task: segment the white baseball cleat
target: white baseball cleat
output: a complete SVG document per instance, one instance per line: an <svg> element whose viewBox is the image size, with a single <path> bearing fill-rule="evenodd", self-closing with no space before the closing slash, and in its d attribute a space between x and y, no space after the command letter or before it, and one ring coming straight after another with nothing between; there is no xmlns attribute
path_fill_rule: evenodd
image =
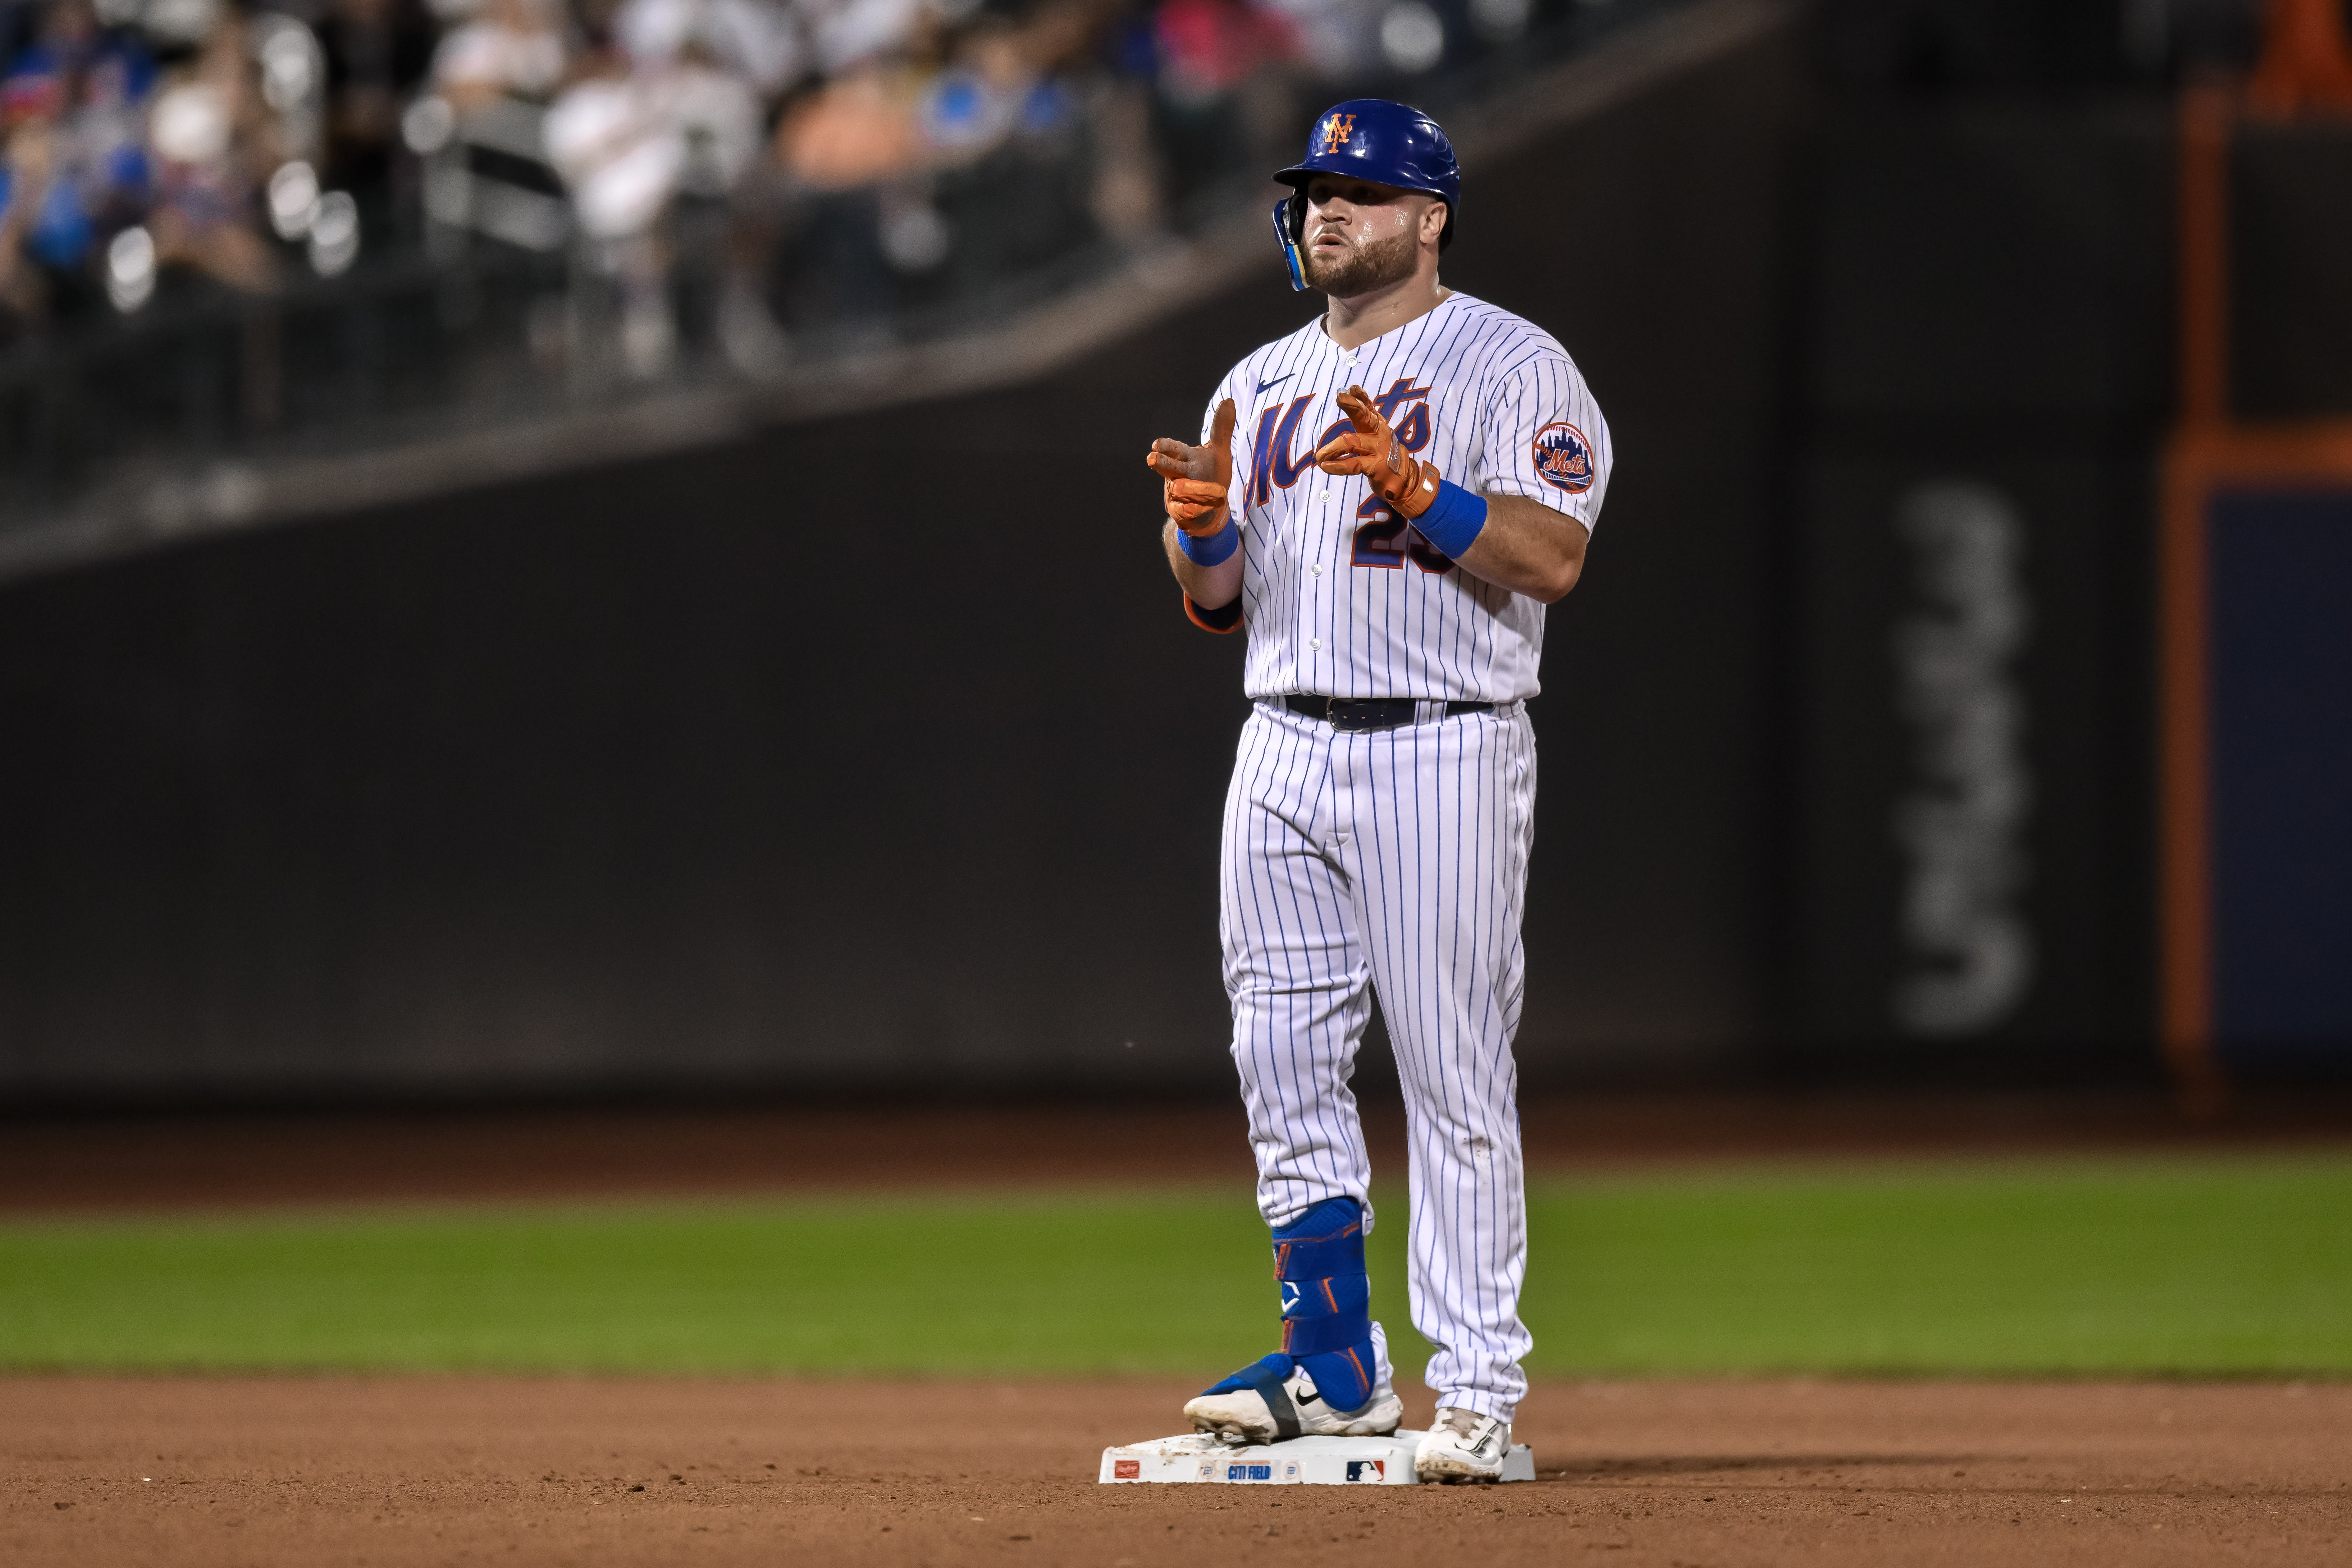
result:
<svg viewBox="0 0 2352 1568"><path fill-rule="evenodd" d="M1333 1410L1321 1397L1309 1373L1297 1365L1283 1378L1261 1374L1251 1386L1228 1386L1266 1365L1262 1362L1188 1402L1183 1412L1198 1431L1252 1444L1265 1444L1303 1436L1359 1436L1393 1435L1403 1418L1403 1405L1383 1378L1361 1409L1345 1412Z"/></svg>
<svg viewBox="0 0 2352 1568"><path fill-rule="evenodd" d="M1499 1481L1505 1460L1511 1449L1510 1426L1492 1417L1455 1407L1440 1407L1433 1423L1418 1445L1414 1461L1416 1472L1422 1482Z"/></svg>

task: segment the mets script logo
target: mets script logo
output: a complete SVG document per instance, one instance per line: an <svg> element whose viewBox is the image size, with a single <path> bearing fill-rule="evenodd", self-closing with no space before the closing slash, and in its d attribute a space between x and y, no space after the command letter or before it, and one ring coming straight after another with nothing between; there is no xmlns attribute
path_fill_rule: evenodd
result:
<svg viewBox="0 0 2352 1568"><path fill-rule="evenodd" d="M1325 120L1322 131L1323 150L1327 153L1334 152L1349 142L1355 118L1353 114L1333 114Z"/></svg>
<svg viewBox="0 0 2352 1568"><path fill-rule="evenodd" d="M1572 425L1558 421L1540 429L1533 443L1533 458L1542 479L1555 488L1569 493L1580 493L1590 489L1596 479L1591 450L1584 435Z"/></svg>

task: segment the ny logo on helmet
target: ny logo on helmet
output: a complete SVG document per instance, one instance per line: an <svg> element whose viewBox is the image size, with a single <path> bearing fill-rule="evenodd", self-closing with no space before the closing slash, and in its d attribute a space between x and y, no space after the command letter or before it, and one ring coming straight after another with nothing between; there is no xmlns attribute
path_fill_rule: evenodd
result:
<svg viewBox="0 0 2352 1568"><path fill-rule="evenodd" d="M1335 152L1339 147L1349 143L1355 119L1353 114L1335 114L1328 117L1324 122L1322 132L1323 151L1327 153Z"/></svg>
<svg viewBox="0 0 2352 1568"><path fill-rule="evenodd" d="M1588 490L1596 479L1591 450L1584 434L1570 424L1558 421L1540 429L1533 443L1533 460L1542 479L1558 489L1573 494Z"/></svg>

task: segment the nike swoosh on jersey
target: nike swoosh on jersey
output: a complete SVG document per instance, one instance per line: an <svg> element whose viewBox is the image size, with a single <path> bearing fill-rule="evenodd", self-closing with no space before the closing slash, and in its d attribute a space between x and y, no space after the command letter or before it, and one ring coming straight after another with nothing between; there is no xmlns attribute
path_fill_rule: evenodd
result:
<svg viewBox="0 0 2352 1568"><path fill-rule="evenodd" d="M1288 373L1285 376L1260 383L1256 388L1256 395L1261 395L1269 388L1281 384L1285 381L1291 379L1297 373Z"/></svg>

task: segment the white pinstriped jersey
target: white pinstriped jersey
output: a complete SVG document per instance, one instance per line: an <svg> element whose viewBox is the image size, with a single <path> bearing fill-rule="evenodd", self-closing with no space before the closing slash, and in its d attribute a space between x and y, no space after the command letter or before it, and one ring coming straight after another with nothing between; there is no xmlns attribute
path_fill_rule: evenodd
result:
<svg viewBox="0 0 2352 1568"><path fill-rule="evenodd" d="M1242 360L1210 399L1204 440L1219 402L1230 395L1237 405L1231 502L1245 552L1242 603L1250 638L1244 686L1253 699L1304 692L1340 697L1509 701L1537 695L1546 606L1460 571L1371 496L1365 479L1325 475L1313 463L1314 449L1347 426L1335 397L1352 383L1370 393L1403 444L1449 480L1477 492L1530 497L1592 528L1606 491L1612 455L1607 426L1574 363L1553 338L1520 317L1456 291L1426 314L1350 351L1333 343L1318 319Z"/></svg>

